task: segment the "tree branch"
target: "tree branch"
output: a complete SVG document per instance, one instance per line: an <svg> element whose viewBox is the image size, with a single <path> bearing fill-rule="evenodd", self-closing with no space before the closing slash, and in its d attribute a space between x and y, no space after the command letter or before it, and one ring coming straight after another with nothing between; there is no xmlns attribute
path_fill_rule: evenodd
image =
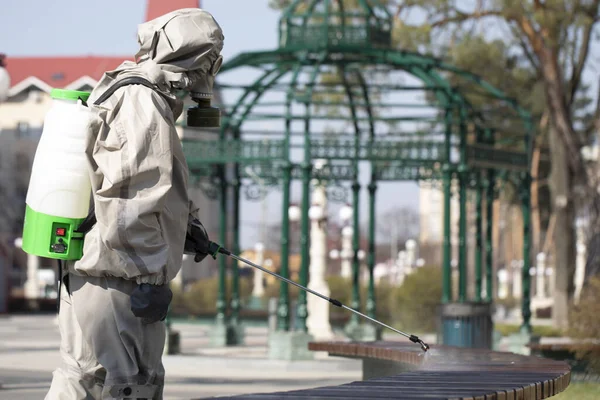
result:
<svg viewBox="0 0 600 400"><path fill-rule="evenodd" d="M516 29L512 26L509 25L512 34L518 41L524 54L531 64L531 65L536 71L540 71L540 66L539 62L531 51L530 46L524 41L522 36L519 32L515 32Z"/></svg>
<svg viewBox="0 0 600 400"><path fill-rule="evenodd" d="M527 37L534 52L538 57L538 58L542 64L544 61L541 56L544 45L543 41L539 34L535 29L529 20L526 17L522 16L520 18L515 20L517 24L521 30Z"/></svg>
<svg viewBox="0 0 600 400"><path fill-rule="evenodd" d="M568 92L567 105L571 107L575 98L575 94L579 87L583 71L588 57L592 34L595 25L599 18L596 15L589 24L585 28L583 34L582 43L580 48L578 60L574 65L571 78L569 81ZM600 0L596 0L594 8L597 10L600 4Z"/></svg>
<svg viewBox="0 0 600 400"><path fill-rule="evenodd" d="M546 4L541 2L541 0L534 0L534 10L538 10L544 8L546 8Z"/></svg>
<svg viewBox="0 0 600 400"><path fill-rule="evenodd" d="M477 11L472 13L464 13L458 10L454 10L456 13L456 15L440 19L440 20L431 23L432 28L440 27L452 23L458 23L473 19L480 19L489 16L503 16L502 11L498 10Z"/></svg>
<svg viewBox="0 0 600 400"><path fill-rule="evenodd" d="M598 90L595 110L592 118L589 124L585 127L584 132L585 132L586 136L590 134L596 129L599 133L600 131L600 86L599 84Z"/></svg>

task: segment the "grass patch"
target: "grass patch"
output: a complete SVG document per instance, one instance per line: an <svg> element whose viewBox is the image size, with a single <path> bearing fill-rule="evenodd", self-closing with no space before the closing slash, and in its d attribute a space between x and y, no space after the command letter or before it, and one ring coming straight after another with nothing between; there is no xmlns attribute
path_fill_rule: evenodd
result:
<svg viewBox="0 0 600 400"><path fill-rule="evenodd" d="M560 337L564 334L558 329L551 326L532 326L532 334L537 336L548 337ZM520 325L506 324L495 324L494 326L495 330L499 332L503 336L507 336L513 334L518 333L520 329Z"/></svg>
<svg viewBox="0 0 600 400"><path fill-rule="evenodd" d="M561 400L596 400L600 398L600 383L571 383L565 391L555 396L551 397L552 399Z"/></svg>

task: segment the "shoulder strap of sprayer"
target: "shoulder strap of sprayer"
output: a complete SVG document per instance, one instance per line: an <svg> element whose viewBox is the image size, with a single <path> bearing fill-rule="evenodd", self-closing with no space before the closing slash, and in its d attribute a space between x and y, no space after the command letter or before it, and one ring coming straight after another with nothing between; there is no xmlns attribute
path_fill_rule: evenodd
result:
<svg viewBox="0 0 600 400"><path fill-rule="evenodd" d="M146 79L141 77L129 77L118 81L110 87L101 95L98 98L94 103L94 105L100 105L109 98L120 88L124 86L133 85L137 84L145 86L153 90L157 90L156 86Z"/></svg>
<svg viewBox="0 0 600 400"><path fill-rule="evenodd" d="M145 86L153 90L158 88L145 78L137 77L130 77L118 81L110 87L101 95L98 98L93 104L96 105L100 105L109 98L120 88L124 86L137 84ZM96 219L94 203L92 202L88 215L80 225L76 231L76 232L84 234L84 235L92 229L96 222Z"/></svg>

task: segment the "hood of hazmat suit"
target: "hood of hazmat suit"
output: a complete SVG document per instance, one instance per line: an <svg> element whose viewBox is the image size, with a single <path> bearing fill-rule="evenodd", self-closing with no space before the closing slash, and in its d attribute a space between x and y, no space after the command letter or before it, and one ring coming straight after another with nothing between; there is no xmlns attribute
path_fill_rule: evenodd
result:
<svg viewBox="0 0 600 400"><path fill-rule="evenodd" d="M87 149L97 223L85 238L83 258L74 264L74 272L90 276L111 276L134 280L139 284L163 285L173 279L181 267L188 217L192 206L188 198L188 170L175 125L183 110L183 101L175 94L184 91L207 97L211 95L214 78L222 63L223 32L210 13L200 9L181 9L140 25L138 31L139 50L134 61L126 61L113 71L106 72L88 100L90 107L99 96L120 80L132 77L142 77L154 84L157 90L140 85L129 85L121 87L103 103L93 106L94 114Z"/></svg>

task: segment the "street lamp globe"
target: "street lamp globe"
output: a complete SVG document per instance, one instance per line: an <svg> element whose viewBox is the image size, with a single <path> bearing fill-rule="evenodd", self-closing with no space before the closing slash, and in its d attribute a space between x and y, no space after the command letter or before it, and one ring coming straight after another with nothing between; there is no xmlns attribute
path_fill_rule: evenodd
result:
<svg viewBox="0 0 600 400"><path fill-rule="evenodd" d="M260 252L264 251L265 246L264 245L263 243L259 242L255 244L255 250L256 252Z"/></svg>
<svg viewBox="0 0 600 400"><path fill-rule="evenodd" d="M318 221L323 219L324 217L324 211L322 206L318 205L314 205L309 208L309 218L314 221Z"/></svg>
<svg viewBox="0 0 600 400"><path fill-rule="evenodd" d="M339 258L340 256L340 251L336 249L334 249L330 251L329 256L331 259L335 260Z"/></svg>
<svg viewBox="0 0 600 400"><path fill-rule="evenodd" d="M359 260L363 260L364 259L366 254L364 250L360 249L362 250L358 250L357 255L357 256Z"/></svg>
<svg viewBox="0 0 600 400"><path fill-rule="evenodd" d="M500 282L504 282L503 283L508 281L508 273L506 269L500 269L497 273L498 278Z"/></svg>
<svg viewBox="0 0 600 400"><path fill-rule="evenodd" d="M300 207L297 205L293 204L289 206L288 212L288 216L290 221L295 222L299 221L301 213Z"/></svg>
<svg viewBox="0 0 600 400"><path fill-rule="evenodd" d="M327 162L327 160L325 159L315 159L313 165L316 170L320 170L324 168L326 166Z"/></svg>
<svg viewBox="0 0 600 400"><path fill-rule="evenodd" d="M353 208L348 204L346 204L340 209L339 214L340 218L343 222L347 222L348 221L352 218L353 214Z"/></svg>

